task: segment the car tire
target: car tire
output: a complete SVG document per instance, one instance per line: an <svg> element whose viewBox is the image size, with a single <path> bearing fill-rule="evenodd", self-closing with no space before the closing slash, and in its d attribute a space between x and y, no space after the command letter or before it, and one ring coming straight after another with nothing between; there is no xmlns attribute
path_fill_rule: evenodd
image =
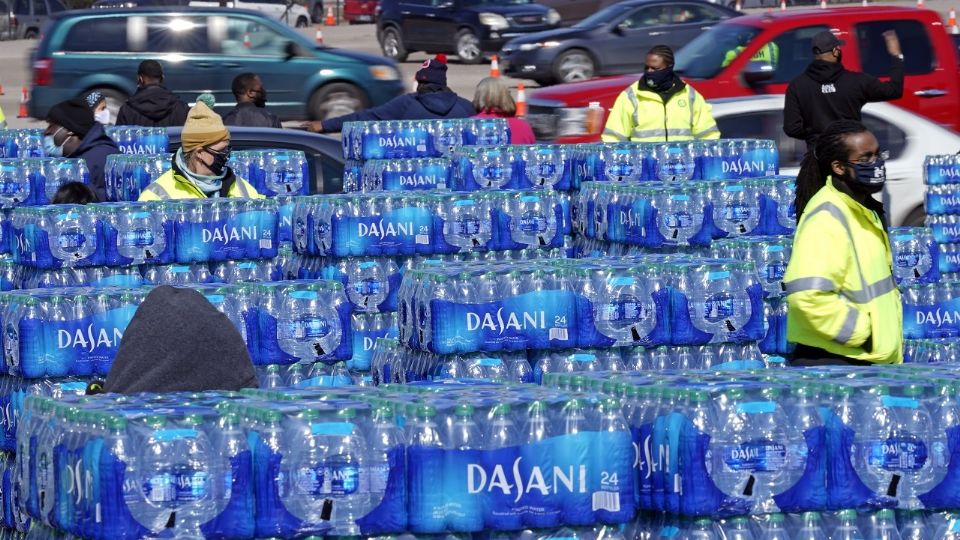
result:
<svg viewBox="0 0 960 540"><path fill-rule="evenodd" d="M571 49L558 56L554 63L554 76L557 81L563 83L582 81L592 79L596 74L596 65L594 60L590 53L582 49Z"/></svg>
<svg viewBox="0 0 960 540"><path fill-rule="evenodd" d="M407 59L408 53L404 45L402 35L399 29L392 27L387 27L382 31L381 38L381 48L384 56L398 62L403 62Z"/></svg>
<svg viewBox="0 0 960 540"><path fill-rule="evenodd" d="M36 39L39 35L37 30L34 28L30 28L25 31L24 35L24 39Z"/></svg>
<svg viewBox="0 0 960 540"><path fill-rule="evenodd" d="M362 90L353 84L340 82L335 82L323 86L316 90L311 97L308 104L308 114L311 120L324 120L341 116L359 111L369 106L366 96Z"/></svg>
<svg viewBox="0 0 960 540"><path fill-rule="evenodd" d="M308 17L300 16L296 21L295 27L300 28L305 28L309 26L311 22L306 18Z"/></svg>
<svg viewBox="0 0 960 540"><path fill-rule="evenodd" d="M129 96L124 92L111 88L102 87L88 90L81 95L85 95L94 91L100 92L106 100L107 104L107 108L110 112L110 116L111 122L116 122L118 113L121 106L127 101Z"/></svg>
<svg viewBox="0 0 960 540"><path fill-rule="evenodd" d="M470 30L460 30L456 37L455 47L456 53L459 58L461 63L471 65L480 63L483 59L483 54L480 47L480 42L476 35Z"/></svg>
<svg viewBox="0 0 960 540"><path fill-rule="evenodd" d="M924 227L925 223L926 213L924 207L921 205L916 208L909 213L900 226L907 227Z"/></svg>

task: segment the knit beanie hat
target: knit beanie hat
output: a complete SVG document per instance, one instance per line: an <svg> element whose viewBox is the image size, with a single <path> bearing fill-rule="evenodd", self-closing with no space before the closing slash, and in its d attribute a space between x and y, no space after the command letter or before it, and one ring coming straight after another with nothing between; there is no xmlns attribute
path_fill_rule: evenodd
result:
<svg viewBox="0 0 960 540"><path fill-rule="evenodd" d="M95 120L92 111L87 105L85 99L78 97L57 104L52 107L48 114L48 121L54 123L63 127L82 138L84 137L95 124Z"/></svg>
<svg viewBox="0 0 960 540"><path fill-rule="evenodd" d="M421 69L416 72L415 80L420 83L430 83L445 87L447 83L446 71L447 72L446 56L443 54L439 54L433 59L428 59L422 64Z"/></svg>
<svg viewBox="0 0 960 540"><path fill-rule="evenodd" d="M220 116L209 108L205 103L199 100L190 111L181 133L181 145L184 153L189 153L198 148L211 146L225 140L229 140L229 133L225 127Z"/></svg>

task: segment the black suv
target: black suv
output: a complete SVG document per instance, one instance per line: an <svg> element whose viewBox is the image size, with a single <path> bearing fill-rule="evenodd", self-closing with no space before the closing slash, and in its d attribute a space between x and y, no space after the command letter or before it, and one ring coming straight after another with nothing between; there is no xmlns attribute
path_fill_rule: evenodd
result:
<svg viewBox="0 0 960 540"><path fill-rule="evenodd" d="M560 15L554 10L527 0L383 0L378 20L377 37L385 56L400 62L405 60L409 52L418 51L456 54L463 63L474 64L481 62L485 53L498 53L503 44L513 38L524 34L552 29L560 22Z"/></svg>

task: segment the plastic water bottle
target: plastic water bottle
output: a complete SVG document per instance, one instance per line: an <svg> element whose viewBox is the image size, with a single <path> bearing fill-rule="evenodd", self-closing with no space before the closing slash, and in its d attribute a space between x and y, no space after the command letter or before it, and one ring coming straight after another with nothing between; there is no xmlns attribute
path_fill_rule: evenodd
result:
<svg viewBox="0 0 960 540"><path fill-rule="evenodd" d="M870 540L901 540L901 536L898 530L894 511L890 509L882 509L871 515L870 522Z"/></svg>
<svg viewBox="0 0 960 540"><path fill-rule="evenodd" d="M683 540L719 540L720 537L716 530L716 526L712 520L708 518L698 518L691 524L689 528L681 533ZM672 528L670 532L672 535ZM661 533L661 537L664 535Z"/></svg>
<svg viewBox="0 0 960 540"><path fill-rule="evenodd" d="M831 536L831 540L865 540L857 524L857 514L856 510L850 509L840 511L839 516L840 523Z"/></svg>
<svg viewBox="0 0 960 540"><path fill-rule="evenodd" d="M488 202L482 198L465 198L456 196L443 199L440 208L440 216L443 221L442 235L445 242L463 251L470 251L486 248L493 235L493 225L491 215L491 208Z"/></svg>
<svg viewBox="0 0 960 540"><path fill-rule="evenodd" d="M558 226L552 197L530 194L526 194L514 199L510 207L510 233L513 241L526 247L544 247L552 244L557 232Z"/></svg>
<svg viewBox="0 0 960 540"><path fill-rule="evenodd" d="M750 183L744 182L716 182L712 190L713 210L713 219L721 237L734 236L741 236L753 233L759 225L761 216L758 195Z"/></svg>
<svg viewBox="0 0 960 540"><path fill-rule="evenodd" d="M749 518L740 516L730 519L727 525L723 528L725 540L754 540L755 538L750 528L750 523Z"/></svg>
<svg viewBox="0 0 960 540"><path fill-rule="evenodd" d="M661 144L657 149L655 154L657 162L656 173L658 179L665 182L684 182L692 179L695 171L695 158L692 145L683 143Z"/></svg>
<svg viewBox="0 0 960 540"><path fill-rule="evenodd" d="M282 349L289 354L303 360L311 360L324 357L335 351L341 340L342 330L335 306L330 304L328 298L323 298L316 290L292 290L284 294L277 320L277 338Z"/></svg>
<svg viewBox="0 0 960 540"><path fill-rule="evenodd" d="M437 420L437 411L433 406L423 405L416 409L416 418L410 424L408 440L409 514L409 526L411 531L420 534L440 533L446 531L446 519L434 515L434 509L443 507L445 503L444 490L440 487L445 485L444 473L446 468L444 451L445 445L441 437ZM450 479L451 483L457 479Z"/></svg>
<svg viewBox="0 0 960 540"><path fill-rule="evenodd" d="M370 503L371 509L379 504L387 492L388 482L391 477L391 467L398 469L393 475L399 484L393 493L406 493L406 463L403 451L405 442L402 433L396 424L393 410L390 406L379 407L373 412L371 434L367 439L369 445L367 462ZM404 505L403 510L407 511Z"/></svg>
<svg viewBox="0 0 960 540"><path fill-rule="evenodd" d="M777 513L775 514L770 514L767 518L761 525L761 534L758 540L790 540L790 535L785 527L785 515Z"/></svg>
<svg viewBox="0 0 960 540"><path fill-rule="evenodd" d="M822 528L821 515L817 512L804 512L802 515L802 526L795 536L793 540L829 540Z"/></svg>
<svg viewBox="0 0 960 540"><path fill-rule="evenodd" d="M464 482L466 469L471 464L481 464L483 442L481 430L474 418L475 410L473 406L466 404L461 404L456 407L446 447L450 450L444 454L443 478L453 492L460 492L461 490L450 484ZM469 497L458 501L451 501L452 507L449 513L448 523L451 529L460 532L474 532L484 529L484 511L479 497Z"/></svg>
<svg viewBox="0 0 960 540"><path fill-rule="evenodd" d="M900 514L901 527L899 532L901 540L924 540L934 533L929 530L922 511L918 510L907 510Z"/></svg>

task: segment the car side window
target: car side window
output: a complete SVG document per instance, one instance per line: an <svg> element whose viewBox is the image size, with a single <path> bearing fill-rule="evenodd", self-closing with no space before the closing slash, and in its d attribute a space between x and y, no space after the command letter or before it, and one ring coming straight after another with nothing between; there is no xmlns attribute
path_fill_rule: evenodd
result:
<svg viewBox="0 0 960 540"><path fill-rule="evenodd" d="M227 17L220 47L223 54L231 56L282 57L287 43L289 40L272 29L263 24L251 19L235 17Z"/></svg>
<svg viewBox="0 0 960 540"><path fill-rule="evenodd" d="M45 0L32 0L34 15L39 16L47 16L48 12Z"/></svg>
<svg viewBox="0 0 960 540"><path fill-rule="evenodd" d="M869 114L862 114L862 123L874 134L877 139L881 149L889 151L890 155L890 159L897 159L902 155L906 145L906 134L897 126L879 117Z"/></svg>
<svg viewBox="0 0 960 540"><path fill-rule="evenodd" d="M772 40L772 45L768 46L773 50L770 56L776 60L770 64L774 67L773 76L768 83L788 83L796 77L803 73L812 60L812 37L821 31L828 30L827 26L818 25L799 28L782 33Z"/></svg>
<svg viewBox="0 0 960 540"><path fill-rule="evenodd" d="M20 15L28 15L30 10L29 9L29 5L27 0L16 0L14 4L14 8L13 10L15 14Z"/></svg>
<svg viewBox="0 0 960 540"><path fill-rule="evenodd" d="M49 0L48 4L50 13L55 13L67 10L65 7L59 0Z"/></svg>
<svg viewBox="0 0 960 540"><path fill-rule="evenodd" d="M929 35L924 25L918 21L902 20L904 21L879 21L856 24L856 35L861 59L862 71L875 76L889 76L892 59L886 49L883 33L891 29L897 33L905 60L904 71L906 75L915 75L931 73L937 66L936 58Z"/></svg>
<svg viewBox="0 0 960 540"><path fill-rule="evenodd" d="M680 4L673 7L672 19L675 24L689 24L719 21L723 18L721 12L709 6L704 6L693 4Z"/></svg>
<svg viewBox="0 0 960 540"><path fill-rule="evenodd" d="M630 13L622 20L619 26L627 29L631 29L654 26L668 25L672 23L670 8L669 6L651 6L638 9Z"/></svg>
<svg viewBox="0 0 960 540"><path fill-rule="evenodd" d="M145 42L135 45L135 50L154 53L207 54L211 52L210 42L208 35L206 19L202 17L167 16L147 17Z"/></svg>
<svg viewBox="0 0 960 540"><path fill-rule="evenodd" d="M772 139L776 141L779 151L779 164L781 168L799 167L806 150L806 145L804 141L792 138L783 133L783 115L781 110L765 111L726 115L716 118L717 124L723 138L753 138Z"/></svg>
<svg viewBox="0 0 960 540"><path fill-rule="evenodd" d="M127 20L123 17L99 17L79 21L70 28L61 45L61 50L71 52L120 52L128 50L127 31Z"/></svg>

